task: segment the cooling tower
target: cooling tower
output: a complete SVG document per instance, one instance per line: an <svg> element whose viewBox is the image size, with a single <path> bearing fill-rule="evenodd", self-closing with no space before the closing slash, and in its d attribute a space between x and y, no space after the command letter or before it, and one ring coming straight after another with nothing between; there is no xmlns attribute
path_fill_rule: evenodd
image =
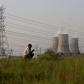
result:
<svg viewBox="0 0 84 84"><path fill-rule="evenodd" d="M56 53L57 53L58 45L58 37L53 37L52 40L52 50Z"/></svg>
<svg viewBox="0 0 84 84"><path fill-rule="evenodd" d="M71 38L70 41L70 50L72 54L79 54L80 53L79 49L78 38Z"/></svg>
<svg viewBox="0 0 84 84"><path fill-rule="evenodd" d="M60 53L69 54L70 53L69 46L69 38L68 34L59 34L58 39L58 51L56 52Z"/></svg>

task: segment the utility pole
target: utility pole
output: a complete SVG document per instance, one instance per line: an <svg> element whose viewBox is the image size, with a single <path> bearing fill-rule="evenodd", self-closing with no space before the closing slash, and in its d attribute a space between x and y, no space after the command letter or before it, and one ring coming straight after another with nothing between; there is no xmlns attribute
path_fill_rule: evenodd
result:
<svg viewBox="0 0 84 84"><path fill-rule="evenodd" d="M40 47L40 51L39 55L41 55L41 49Z"/></svg>
<svg viewBox="0 0 84 84"><path fill-rule="evenodd" d="M4 33L6 33L5 29L4 18L4 14L3 16L4 12L4 7L2 5L0 8L0 56L6 56L6 49L8 46L7 37L6 39L6 34Z"/></svg>
<svg viewBox="0 0 84 84"><path fill-rule="evenodd" d="M38 44L36 44L35 47L35 54L37 57L38 53Z"/></svg>

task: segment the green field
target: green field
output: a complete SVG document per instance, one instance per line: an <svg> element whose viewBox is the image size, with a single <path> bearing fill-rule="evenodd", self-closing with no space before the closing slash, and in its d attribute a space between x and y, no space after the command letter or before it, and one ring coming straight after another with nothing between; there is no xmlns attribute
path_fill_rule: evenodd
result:
<svg viewBox="0 0 84 84"><path fill-rule="evenodd" d="M49 57L49 54L44 54L44 57L41 57L37 59L28 60L20 59L1 59L0 62L0 84L84 84L84 59L83 55L80 55L80 57L75 57L77 56L71 57L55 58L51 53Z"/></svg>

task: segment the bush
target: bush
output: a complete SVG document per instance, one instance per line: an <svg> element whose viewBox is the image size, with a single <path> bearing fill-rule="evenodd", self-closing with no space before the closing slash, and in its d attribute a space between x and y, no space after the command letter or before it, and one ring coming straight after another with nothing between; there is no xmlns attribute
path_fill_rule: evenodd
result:
<svg viewBox="0 0 84 84"><path fill-rule="evenodd" d="M54 53L52 49L48 49L41 55L40 59L43 60L43 59L48 60L54 59L55 61L57 59L57 55Z"/></svg>

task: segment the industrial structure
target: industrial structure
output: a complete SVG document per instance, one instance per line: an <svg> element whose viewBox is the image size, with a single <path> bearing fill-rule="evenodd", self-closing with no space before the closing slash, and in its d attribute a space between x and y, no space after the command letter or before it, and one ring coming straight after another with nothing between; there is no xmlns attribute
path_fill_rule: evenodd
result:
<svg viewBox="0 0 84 84"><path fill-rule="evenodd" d="M69 35L67 34L58 34L58 38L57 36L52 38L52 50L56 53L71 54L69 53L75 54L79 54L80 53L79 46L79 39L77 38L73 38L69 39Z"/></svg>
<svg viewBox="0 0 84 84"><path fill-rule="evenodd" d="M52 50L55 52L53 53L57 53L58 45L58 37L53 37L52 40Z"/></svg>
<svg viewBox="0 0 84 84"><path fill-rule="evenodd" d="M79 48L79 44L78 40L79 42L78 38L71 38L70 41L70 49L71 53L75 54L79 54L80 53Z"/></svg>
<svg viewBox="0 0 84 84"><path fill-rule="evenodd" d="M4 14L3 16L4 12L4 9L2 5L0 8L0 56L6 56L8 54L5 54L9 51L7 51L8 47L8 44L6 34L4 22Z"/></svg>
<svg viewBox="0 0 84 84"><path fill-rule="evenodd" d="M56 52L61 53L67 54L70 53L69 46L69 38L68 34L59 34L58 39L58 51Z"/></svg>

